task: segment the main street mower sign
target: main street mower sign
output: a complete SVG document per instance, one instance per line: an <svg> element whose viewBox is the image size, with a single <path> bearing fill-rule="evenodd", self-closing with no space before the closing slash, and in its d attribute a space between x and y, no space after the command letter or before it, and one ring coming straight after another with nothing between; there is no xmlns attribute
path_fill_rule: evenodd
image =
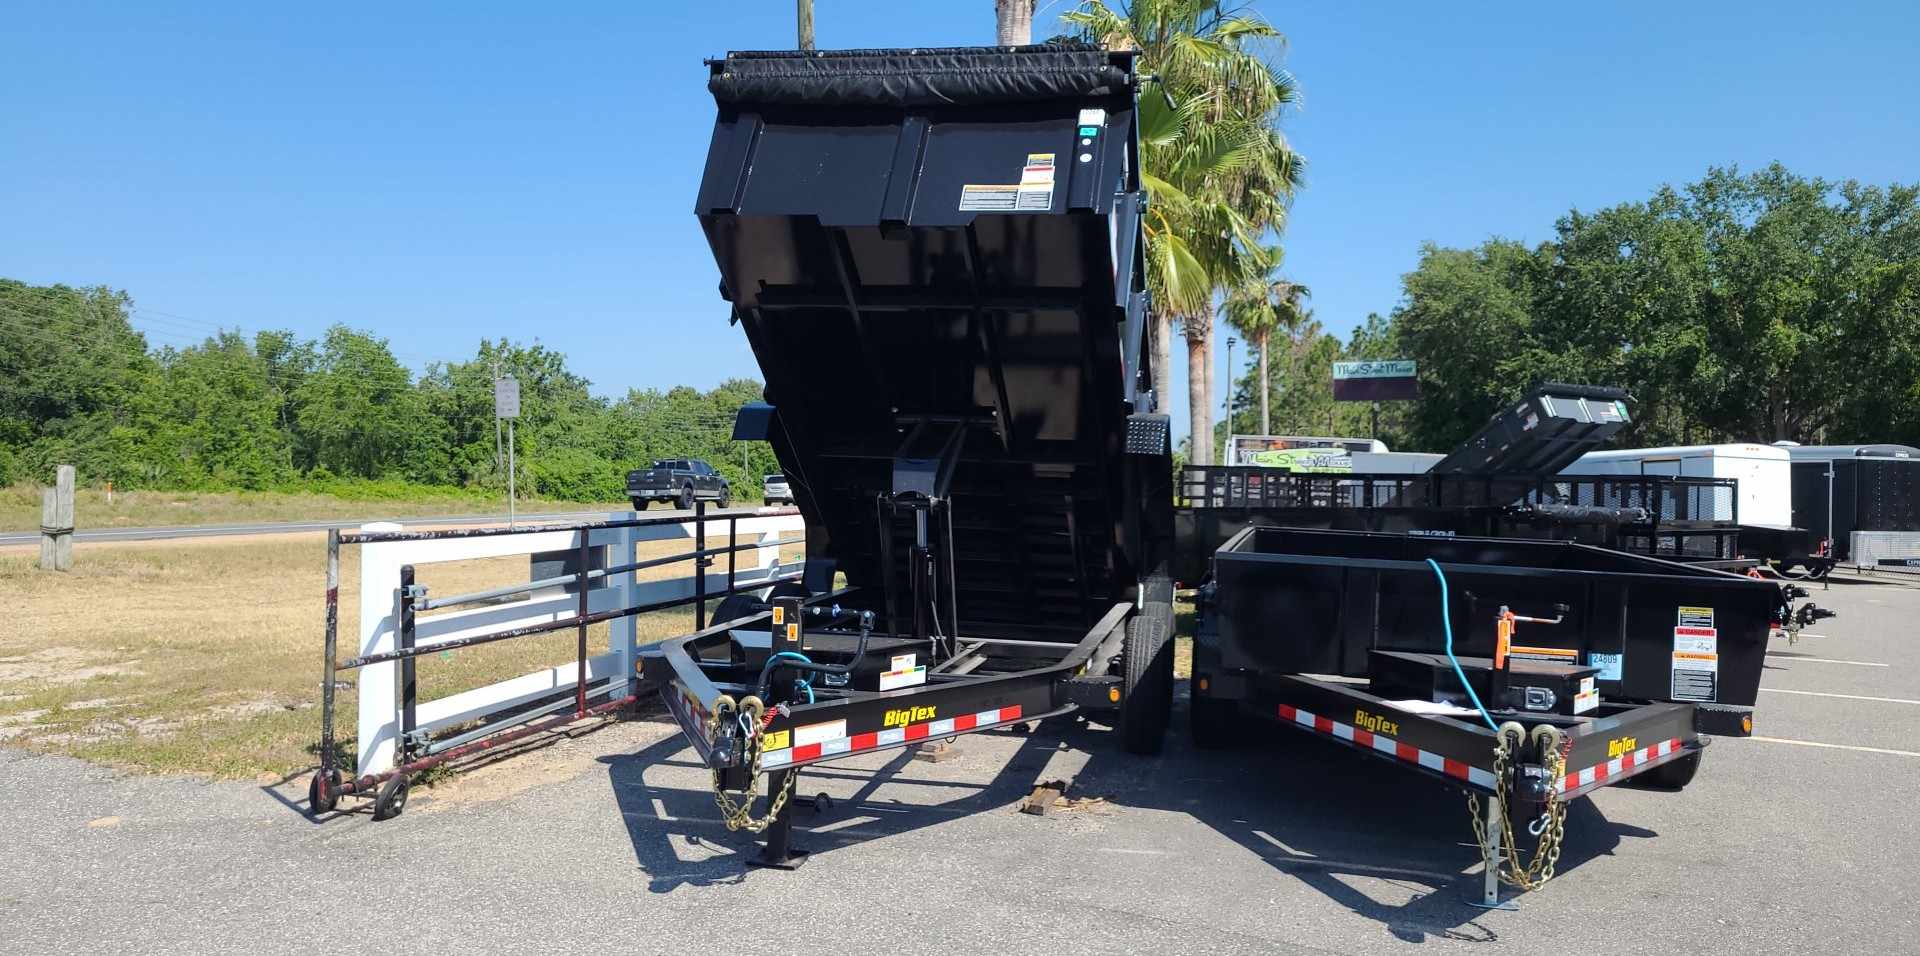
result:
<svg viewBox="0 0 1920 956"><path fill-rule="evenodd" d="M1418 398L1417 369L1414 360L1375 360L1371 361L1342 361L1333 363L1333 398L1337 401L1380 401L1413 400Z"/></svg>

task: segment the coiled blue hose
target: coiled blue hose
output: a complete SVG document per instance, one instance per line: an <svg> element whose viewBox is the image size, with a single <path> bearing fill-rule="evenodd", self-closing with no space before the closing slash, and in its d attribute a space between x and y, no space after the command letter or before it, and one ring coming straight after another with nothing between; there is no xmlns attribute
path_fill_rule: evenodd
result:
<svg viewBox="0 0 1920 956"><path fill-rule="evenodd" d="M1441 595L1441 614L1445 637L1445 652L1455 672L1467 694L1491 730L1498 734L1499 728L1488 711L1480 701L1454 655L1453 646L1453 635L1451 629L1447 580L1439 564L1431 557L1425 560L1432 569L1439 580Z"/></svg>
<svg viewBox="0 0 1920 956"><path fill-rule="evenodd" d="M770 656L764 669L770 670L773 662L783 657L790 657L807 664L813 663L809 658L802 654L790 651L781 651ZM808 680L804 678L796 679L796 684L806 692L807 703L815 703L814 693Z"/></svg>

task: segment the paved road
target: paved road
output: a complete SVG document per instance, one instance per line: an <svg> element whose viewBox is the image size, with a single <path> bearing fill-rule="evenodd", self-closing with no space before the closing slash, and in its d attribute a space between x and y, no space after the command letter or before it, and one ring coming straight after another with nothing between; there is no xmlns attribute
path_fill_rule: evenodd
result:
<svg viewBox="0 0 1920 956"><path fill-rule="evenodd" d="M635 720L471 773L394 821L375 824L360 813L311 822L287 806L288 789L113 774L68 760L0 752L0 950L8 953L245 952L307 948L379 948L421 953L547 951L822 953L1353 953L1478 951L1631 954L1909 952L1920 935L1920 825L1911 809L1920 779L1920 647L1914 640L1920 590L1838 583L1822 600L1843 612L1812 638L1771 649L1756 739L1718 741L1686 793L1610 788L1572 806L1559 878L1506 913L1469 907L1479 865L1459 794L1376 761L1279 728L1266 747L1235 754L1196 754L1177 747L1156 760L1121 756L1106 729L1055 721L1033 736L1004 733L965 737L960 758L937 765L877 754L806 774L803 792L828 791L839 806L805 821L813 858L796 873L742 870L752 841L719 826L701 772L665 723ZM1091 803L1041 819L1012 809L1034 782L1058 778Z"/></svg>
<svg viewBox="0 0 1920 956"><path fill-rule="evenodd" d="M391 521L407 524L461 525L505 523L509 516L501 513L480 515L426 516L403 518L378 518L161 527L79 529L74 534L76 541L135 541L217 536L237 536L325 530L332 528L356 528L363 524L378 521ZM601 519L610 513L601 511L519 514L516 520L525 524ZM38 531L25 532L0 532L0 546L35 544L40 538ZM692 511L650 511L641 516L650 517L690 516ZM714 509L713 514L725 513Z"/></svg>

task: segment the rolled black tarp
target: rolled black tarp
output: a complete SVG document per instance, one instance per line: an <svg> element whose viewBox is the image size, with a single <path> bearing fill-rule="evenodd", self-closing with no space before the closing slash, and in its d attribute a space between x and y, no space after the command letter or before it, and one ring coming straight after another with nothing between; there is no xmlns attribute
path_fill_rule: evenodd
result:
<svg viewBox="0 0 1920 956"><path fill-rule="evenodd" d="M977 47L894 50L730 52L724 59L710 61L710 90L719 104L776 104L903 107L1014 102L1107 95L1126 90L1132 80L1124 59L1132 56L1082 44L1047 44L1017 47Z"/></svg>

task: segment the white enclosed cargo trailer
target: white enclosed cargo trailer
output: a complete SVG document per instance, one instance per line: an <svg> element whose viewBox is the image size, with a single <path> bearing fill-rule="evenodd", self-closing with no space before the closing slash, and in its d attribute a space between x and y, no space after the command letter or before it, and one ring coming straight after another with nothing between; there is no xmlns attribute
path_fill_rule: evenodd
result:
<svg viewBox="0 0 1920 956"><path fill-rule="evenodd" d="M1737 520L1741 525L1780 528L1792 527L1792 502L1790 458L1785 448L1756 444L1722 444L1600 451L1583 455L1560 473L1575 475L1652 475L1706 478L1729 478L1737 480Z"/></svg>

